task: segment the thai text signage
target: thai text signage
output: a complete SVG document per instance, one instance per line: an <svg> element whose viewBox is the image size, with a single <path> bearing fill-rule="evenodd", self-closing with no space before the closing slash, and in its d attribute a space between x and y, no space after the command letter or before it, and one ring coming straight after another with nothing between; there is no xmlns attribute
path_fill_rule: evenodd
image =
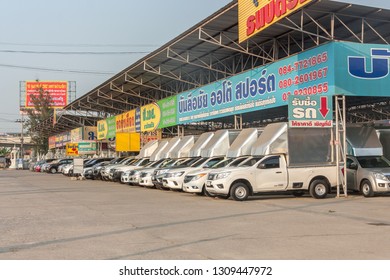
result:
<svg viewBox="0 0 390 280"><path fill-rule="evenodd" d="M160 108L156 103L152 103L141 107L141 130L142 132L151 131L155 130L158 126L160 122L161 115Z"/></svg>
<svg viewBox="0 0 390 280"><path fill-rule="evenodd" d="M116 116L114 116L104 120L98 121L97 126L97 138L98 140L111 139L115 138L116 134Z"/></svg>
<svg viewBox="0 0 390 280"><path fill-rule="evenodd" d="M120 133L125 132L135 132L135 110L132 110L116 116L116 131Z"/></svg>
<svg viewBox="0 0 390 280"><path fill-rule="evenodd" d="M289 121L289 127L300 128L305 127L316 128L333 127L333 112L331 104L332 96L310 95L308 96L290 96L289 100L288 109L289 113L288 117Z"/></svg>
<svg viewBox="0 0 390 280"><path fill-rule="evenodd" d="M54 136L50 136L48 139L48 148L50 149L54 149L56 146L56 137Z"/></svg>
<svg viewBox="0 0 390 280"><path fill-rule="evenodd" d="M51 108L61 108L65 107L68 103L68 82L64 81L38 81L40 82L32 81L25 81L26 97L26 101L25 108L34 108L34 105L32 96L38 96L41 89L50 96L51 102Z"/></svg>
<svg viewBox="0 0 390 280"><path fill-rule="evenodd" d="M75 143L81 141L83 138L83 129L84 128L81 127L71 130L71 140L69 140L73 143Z"/></svg>
<svg viewBox="0 0 390 280"><path fill-rule="evenodd" d="M311 0L243 0L238 0L239 30L239 42L241 43L254 35L287 16L306 5L313 1Z"/></svg>
<svg viewBox="0 0 390 280"><path fill-rule="evenodd" d="M161 100L157 102L158 107L159 106L161 114L161 119L159 123L158 128L163 128L172 126L176 125L177 117L177 95L170 97Z"/></svg>
<svg viewBox="0 0 390 280"><path fill-rule="evenodd" d="M334 57L332 44L327 44L322 46L265 66L260 67L224 80L177 95L177 123L182 124L249 112L269 108L287 105L288 96L292 95L296 96L303 95L332 95L334 86L334 72L328 70L333 68L333 61Z"/></svg>
<svg viewBox="0 0 390 280"><path fill-rule="evenodd" d="M83 142L79 142L78 145L78 151L79 155L88 155L95 154L97 149L97 146L95 141L87 141Z"/></svg>
<svg viewBox="0 0 390 280"><path fill-rule="evenodd" d="M67 143L66 146L66 155L69 156L75 156L79 155L78 147L78 143Z"/></svg>

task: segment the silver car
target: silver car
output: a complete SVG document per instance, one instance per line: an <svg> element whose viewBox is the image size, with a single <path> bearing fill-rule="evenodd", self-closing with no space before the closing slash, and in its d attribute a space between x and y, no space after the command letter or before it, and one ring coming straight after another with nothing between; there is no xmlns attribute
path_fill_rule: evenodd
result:
<svg viewBox="0 0 390 280"><path fill-rule="evenodd" d="M390 161L382 156L347 156L347 189L354 191L358 191L366 197L371 197L378 193L390 192Z"/></svg>

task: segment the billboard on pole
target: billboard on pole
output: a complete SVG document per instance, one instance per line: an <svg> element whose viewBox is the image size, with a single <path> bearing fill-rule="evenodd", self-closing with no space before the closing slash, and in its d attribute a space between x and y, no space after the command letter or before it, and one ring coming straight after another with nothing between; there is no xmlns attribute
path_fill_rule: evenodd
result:
<svg viewBox="0 0 390 280"><path fill-rule="evenodd" d="M50 96L51 100L51 108L61 108L65 107L68 103L68 81L25 81L25 103L23 107L28 108L34 108L33 97L39 95L41 89Z"/></svg>

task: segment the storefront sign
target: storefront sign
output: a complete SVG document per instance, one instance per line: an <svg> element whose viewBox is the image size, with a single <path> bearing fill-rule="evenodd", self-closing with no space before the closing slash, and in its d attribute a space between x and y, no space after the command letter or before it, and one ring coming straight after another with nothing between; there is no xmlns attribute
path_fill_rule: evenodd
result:
<svg viewBox="0 0 390 280"><path fill-rule="evenodd" d="M78 143L67 143L66 146L66 155L69 156L78 156L79 154L78 147Z"/></svg>
<svg viewBox="0 0 390 280"><path fill-rule="evenodd" d="M56 145L56 136L50 136L48 139L48 148L51 149L55 149Z"/></svg>
<svg viewBox="0 0 390 280"><path fill-rule="evenodd" d="M141 110L139 106L137 109L136 107L135 118L136 132L141 132Z"/></svg>
<svg viewBox="0 0 390 280"><path fill-rule="evenodd" d="M158 126L160 122L161 115L160 108L156 103L152 103L141 107L141 130L142 132L147 131L151 131L155 130Z"/></svg>
<svg viewBox="0 0 390 280"><path fill-rule="evenodd" d="M83 129L84 128L81 127L71 130L71 142L74 143L78 142L82 140L83 140Z"/></svg>
<svg viewBox="0 0 390 280"><path fill-rule="evenodd" d="M115 138L116 130L116 116L114 116L104 120L98 121L97 126L97 139L100 140L111 139Z"/></svg>
<svg viewBox="0 0 390 280"><path fill-rule="evenodd" d="M244 41L263 30L313 1L311 0L242 0L238 0L239 28L239 41L240 43Z"/></svg>
<svg viewBox="0 0 390 280"><path fill-rule="evenodd" d="M78 151L79 155L88 155L95 154L96 152L97 146L95 141L89 141L91 142L86 141L84 142L79 142L78 145Z"/></svg>
<svg viewBox="0 0 390 280"><path fill-rule="evenodd" d="M176 125L177 117L177 96L173 96L161 100L157 102L158 106L159 106L161 114L161 119L158 128L163 128L172 126Z"/></svg>
<svg viewBox="0 0 390 280"><path fill-rule="evenodd" d="M340 42L334 43L336 54L334 71L336 72L336 85L335 92L340 95L379 96L389 96L390 80L390 49L389 45L379 44L367 44Z"/></svg>
<svg viewBox="0 0 390 280"><path fill-rule="evenodd" d="M290 96L289 100L288 109L289 113L288 117L289 121L289 127L300 128L316 128L333 127L333 118L332 97L328 96L312 95L307 96Z"/></svg>
<svg viewBox="0 0 390 280"><path fill-rule="evenodd" d="M334 71L328 71L333 68L333 61L334 57L332 44L327 44L322 46L259 68L232 77L191 91L182 93L177 96L177 123L181 124L206 120L280 106L287 105L288 96L293 95L332 95L334 87Z"/></svg>
<svg viewBox="0 0 390 280"><path fill-rule="evenodd" d="M120 133L121 132L135 132L135 110L132 110L125 113L116 116L116 131Z"/></svg>

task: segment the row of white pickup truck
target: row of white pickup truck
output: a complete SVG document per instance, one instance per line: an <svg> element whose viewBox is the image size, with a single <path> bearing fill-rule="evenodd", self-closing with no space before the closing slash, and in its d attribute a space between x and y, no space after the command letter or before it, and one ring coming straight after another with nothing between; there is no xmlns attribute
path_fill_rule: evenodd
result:
<svg viewBox="0 0 390 280"><path fill-rule="evenodd" d="M183 138L172 139L163 145L159 143L160 148L153 149L151 156L146 156L136 159L125 159L125 163L105 166L101 171L103 178L120 181L132 185L174 190L233 199L239 201L244 201L250 196L263 193L273 193L278 192L289 193L295 196L301 196L307 193L318 199L325 198L336 185L339 174L327 146L321 158L306 164L290 165L289 160L288 145L280 139L286 139L287 127L283 124L273 124L271 138L267 132L267 127L263 130L251 129L244 131L237 131L234 136L225 131L220 131L209 137L199 137L184 156L177 151L178 144ZM364 155L360 156L348 156L347 161L348 190L359 191L366 197L372 196L376 193L386 192L390 191L390 162L381 155ZM307 146L307 153L311 152L311 148ZM323 137L320 132L318 137ZM176 153L175 157L169 156ZM185 149L182 144L181 149Z"/></svg>

